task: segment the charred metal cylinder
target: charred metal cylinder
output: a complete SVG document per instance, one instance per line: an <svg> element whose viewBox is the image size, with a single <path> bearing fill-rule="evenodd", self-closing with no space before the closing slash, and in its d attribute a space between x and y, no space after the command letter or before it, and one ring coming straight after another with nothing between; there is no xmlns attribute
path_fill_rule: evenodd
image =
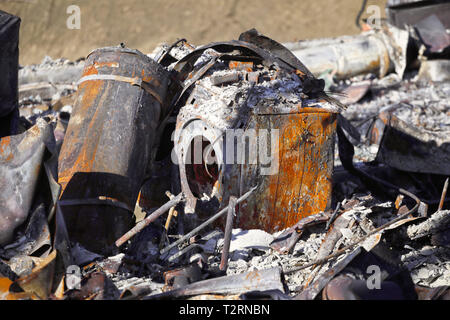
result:
<svg viewBox="0 0 450 320"><path fill-rule="evenodd" d="M381 38L373 34L363 34L354 36L344 36L334 39L324 39L321 43L317 40L301 42L298 44L286 44L292 51L309 69L314 75L318 76L326 72L333 72L337 78L344 79L361 74L374 73L382 77L394 66L390 59L388 47Z"/></svg>
<svg viewBox="0 0 450 320"><path fill-rule="evenodd" d="M93 51L87 58L82 77L78 83L77 97L59 157L59 182L62 188L60 202L71 240L78 242L93 252L108 253L114 248L114 241L132 227L134 207L149 164L154 156L155 143L159 142L158 131L161 120L167 113L165 101L170 80L168 72L156 62L138 51L120 47L109 47Z"/></svg>

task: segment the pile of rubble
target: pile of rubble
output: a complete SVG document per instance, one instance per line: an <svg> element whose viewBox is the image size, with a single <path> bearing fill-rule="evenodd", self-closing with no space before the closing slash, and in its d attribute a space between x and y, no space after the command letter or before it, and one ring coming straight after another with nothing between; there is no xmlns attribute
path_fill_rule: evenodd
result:
<svg viewBox="0 0 450 320"><path fill-rule="evenodd" d="M142 299L146 300L169 299L272 299L276 300L403 299L437 300L450 298L450 211L448 207L450 82L437 80L427 61L448 61L447 51L429 52L421 48L412 60L406 55L412 34L385 24L381 30L373 30L354 37L282 45L250 29L238 39L196 47L183 40L159 47L149 55L121 46L98 49L78 62L45 58L41 65L18 68L16 110L0 119L9 129L0 142L0 299ZM340 66L345 49L355 47L354 65ZM309 70L302 61L337 61L330 70L319 63ZM336 60L323 56L330 46L335 48ZM381 51L364 54L363 46L378 46ZM0 22L12 17L0 12ZM267 136L252 136L258 130L263 130Z"/></svg>

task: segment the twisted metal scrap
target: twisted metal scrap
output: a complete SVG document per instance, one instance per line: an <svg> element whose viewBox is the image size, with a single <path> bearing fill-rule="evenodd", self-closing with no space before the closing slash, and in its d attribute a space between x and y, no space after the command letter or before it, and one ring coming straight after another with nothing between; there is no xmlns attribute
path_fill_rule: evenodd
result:
<svg viewBox="0 0 450 320"><path fill-rule="evenodd" d="M411 214L417 212L421 203L420 199L413 194L403 189L398 189L401 193L410 197L416 201L416 205L410 210L400 215L389 222L373 230L363 237L353 243L350 244L332 254L328 255L329 256L323 258L301 266L300 267L287 270L284 270L284 273L287 274L295 272L317 265L321 265L345 253L349 250L358 245L372 236L378 233L383 231L389 227L393 227L396 223L406 218ZM294 264L297 266L300 264Z"/></svg>

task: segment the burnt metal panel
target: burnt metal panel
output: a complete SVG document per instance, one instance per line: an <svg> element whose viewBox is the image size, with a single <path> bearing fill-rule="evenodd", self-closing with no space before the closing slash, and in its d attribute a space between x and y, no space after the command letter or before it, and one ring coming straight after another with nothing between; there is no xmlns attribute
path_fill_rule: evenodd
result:
<svg viewBox="0 0 450 320"><path fill-rule="evenodd" d="M53 138L52 127L45 120L39 119L37 124L24 133L19 135L5 137L0 140L0 244L5 244L12 240L14 229L24 223L27 218L32 205L33 198L38 179L41 172L46 146Z"/></svg>
<svg viewBox="0 0 450 320"><path fill-rule="evenodd" d="M412 26L418 22L434 14L443 22L446 28L450 28L450 22L448 18L450 10L450 3L445 0L436 0L434 1L416 1L413 3L405 3L408 1L403 1L403 3L393 3L387 6L386 11L389 22L398 27L404 29L406 24Z"/></svg>
<svg viewBox="0 0 450 320"><path fill-rule="evenodd" d="M377 156L377 160L399 170L414 172L450 175L450 141L445 132L441 133L428 131L422 128L413 126L388 113L381 113L379 117L381 121L385 126L379 149Z"/></svg>

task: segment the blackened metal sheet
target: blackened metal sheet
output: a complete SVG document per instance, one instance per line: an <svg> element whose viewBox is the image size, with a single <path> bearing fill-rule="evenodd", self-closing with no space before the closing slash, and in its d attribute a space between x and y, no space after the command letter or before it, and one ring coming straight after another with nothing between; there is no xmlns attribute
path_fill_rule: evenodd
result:
<svg viewBox="0 0 450 320"><path fill-rule="evenodd" d="M40 119L37 124L24 133L19 135L5 137L0 140L0 244L4 244L12 240L14 230L26 220L31 207L37 181L42 168L42 163L46 146L52 138L54 139L52 127L45 121Z"/></svg>

